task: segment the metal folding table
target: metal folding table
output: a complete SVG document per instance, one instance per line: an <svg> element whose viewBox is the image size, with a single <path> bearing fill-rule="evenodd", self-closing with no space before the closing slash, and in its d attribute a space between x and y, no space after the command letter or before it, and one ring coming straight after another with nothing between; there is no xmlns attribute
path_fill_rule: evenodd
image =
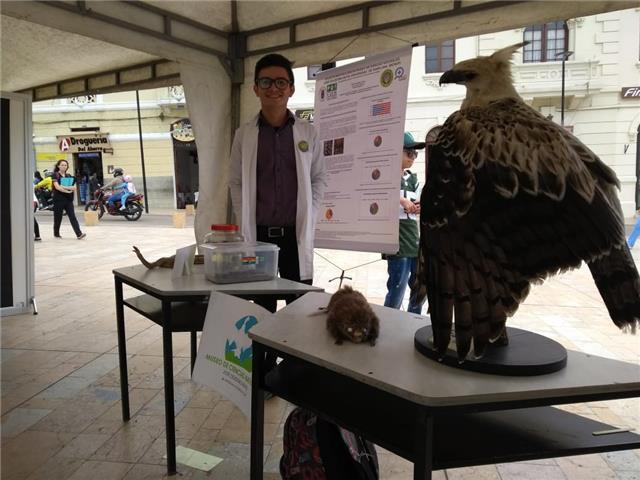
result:
<svg viewBox="0 0 640 480"><path fill-rule="evenodd" d="M192 370L195 361L197 344L197 331L201 331L206 311L208 297L212 291L222 292L245 299L270 298L283 299L304 294L308 292L321 292L321 288L280 278L267 281L227 284L214 284L205 278L202 266L195 266L193 274L172 279L172 270L164 268L148 269L141 265L114 269L119 362L120 366L122 410L123 420L127 422L130 418L124 306L128 307L161 326L163 331L163 350L167 459L168 474L176 473L175 429L174 406L172 332L191 332L191 362ZM123 284L139 290L144 295L123 299Z"/></svg>
<svg viewBox="0 0 640 480"><path fill-rule="evenodd" d="M430 480L432 470L639 448L640 436L552 406L556 405L634 397L640 395L640 369L638 365L570 351L566 368L554 373L527 377L501 376L466 371L444 365L425 357L414 349L414 332L427 323L427 318L383 307L372 306L381 321L380 336L376 345L345 343L337 346L326 330L325 316L317 314L318 308L327 305L330 296L323 293L311 293L282 309L272 318L259 324L250 331L254 354L251 431L251 480L263 479L264 390L270 392L359 434L376 444L414 463L414 479ZM262 359L266 353L276 354L285 360L273 370L265 372Z"/></svg>

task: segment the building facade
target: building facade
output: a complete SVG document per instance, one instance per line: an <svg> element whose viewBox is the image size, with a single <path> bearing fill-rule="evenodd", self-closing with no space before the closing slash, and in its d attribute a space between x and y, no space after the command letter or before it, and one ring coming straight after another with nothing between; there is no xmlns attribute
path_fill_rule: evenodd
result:
<svg viewBox="0 0 640 480"><path fill-rule="evenodd" d="M104 184L113 178L113 170L119 167L132 176L138 192L143 192L143 168L136 96L136 92L118 93L69 98L35 103L33 109L33 121L36 169L42 173L45 169L52 170L56 161L63 158L70 162L71 171L75 172L80 186L85 178L95 174L100 184ZM193 165L197 165L197 155L185 105L182 86L139 91L140 109L140 119L147 197L150 208L174 208L185 203L193 203L193 194L197 189L197 174L192 176ZM106 140L107 147L86 140L94 135ZM80 193L76 199L81 205L85 199ZM188 176L189 186L183 183L183 176Z"/></svg>

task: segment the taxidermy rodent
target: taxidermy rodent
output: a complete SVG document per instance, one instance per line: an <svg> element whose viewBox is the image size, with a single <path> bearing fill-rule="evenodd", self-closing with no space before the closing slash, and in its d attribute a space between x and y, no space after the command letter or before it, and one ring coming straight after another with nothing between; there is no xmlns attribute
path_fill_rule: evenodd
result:
<svg viewBox="0 0 640 480"><path fill-rule="evenodd" d="M333 294L326 309L327 315L327 328L332 336L336 339L335 344L342 344L344 340L348 340L354 343L360 343L368 341L373 347L379 334L379 320L371 308L366 299L360 292L354 290L349 286L344 286Z"/></svg>

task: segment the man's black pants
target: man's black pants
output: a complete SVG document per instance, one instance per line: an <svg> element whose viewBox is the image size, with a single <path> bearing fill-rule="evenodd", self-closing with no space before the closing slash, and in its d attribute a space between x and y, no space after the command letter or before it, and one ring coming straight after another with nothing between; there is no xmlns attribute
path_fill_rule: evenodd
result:
<svg viewBox="0 0 640 480"><path fill-rule="evenodd" d="M278 256L278 269L280 277L294 281L311 285L313 279L300 280L300 275L298 251L295 226L281 227L257 226L257 241L275 244L280 248ZM260 299L255 302L275 314L277 307L277 300L273 299ZM265 371L269 371L275 367L276 363L276 355L270 353L265 356ZM286 303L290 303L296 299L297 295L292 295L285 299Z"/></svg>
<svg viewBox="0 0 640 480"><path fill-rule="evenodd" d="M295 226L279 227L257 226L257 241L275 244L280 248L278 256L278 269L280 277L294 281L311 285L313 279L300 280L300 273L297 240L296 237ZM273 313L275 313L277 306L277 301L274 299L262 299L255 302ZM294 300L298 297L293 295L285 299L287 304Z"/></svg>

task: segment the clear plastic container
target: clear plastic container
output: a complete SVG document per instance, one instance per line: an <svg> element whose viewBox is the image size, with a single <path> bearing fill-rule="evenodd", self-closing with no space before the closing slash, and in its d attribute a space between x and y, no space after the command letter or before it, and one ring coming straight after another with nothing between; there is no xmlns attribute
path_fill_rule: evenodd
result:
<svg viewBox="0 0 640 480"><path fill-rule="evenodd" d="M277 270L279 247L273 244L262 242L232 242L228 243L209 243L200 245L201 251L204 256L205 277L215 283L237 283L269 280L275 278Z"/></svg>
<svg viewBox="0 0 640 480"><path fill-rule="evenodd" d="M211 231L205 235L204 240L205 243L215 243L238 242L244 241L244 237L240 234L238 225L232 224L211 224Z"/></svg>

